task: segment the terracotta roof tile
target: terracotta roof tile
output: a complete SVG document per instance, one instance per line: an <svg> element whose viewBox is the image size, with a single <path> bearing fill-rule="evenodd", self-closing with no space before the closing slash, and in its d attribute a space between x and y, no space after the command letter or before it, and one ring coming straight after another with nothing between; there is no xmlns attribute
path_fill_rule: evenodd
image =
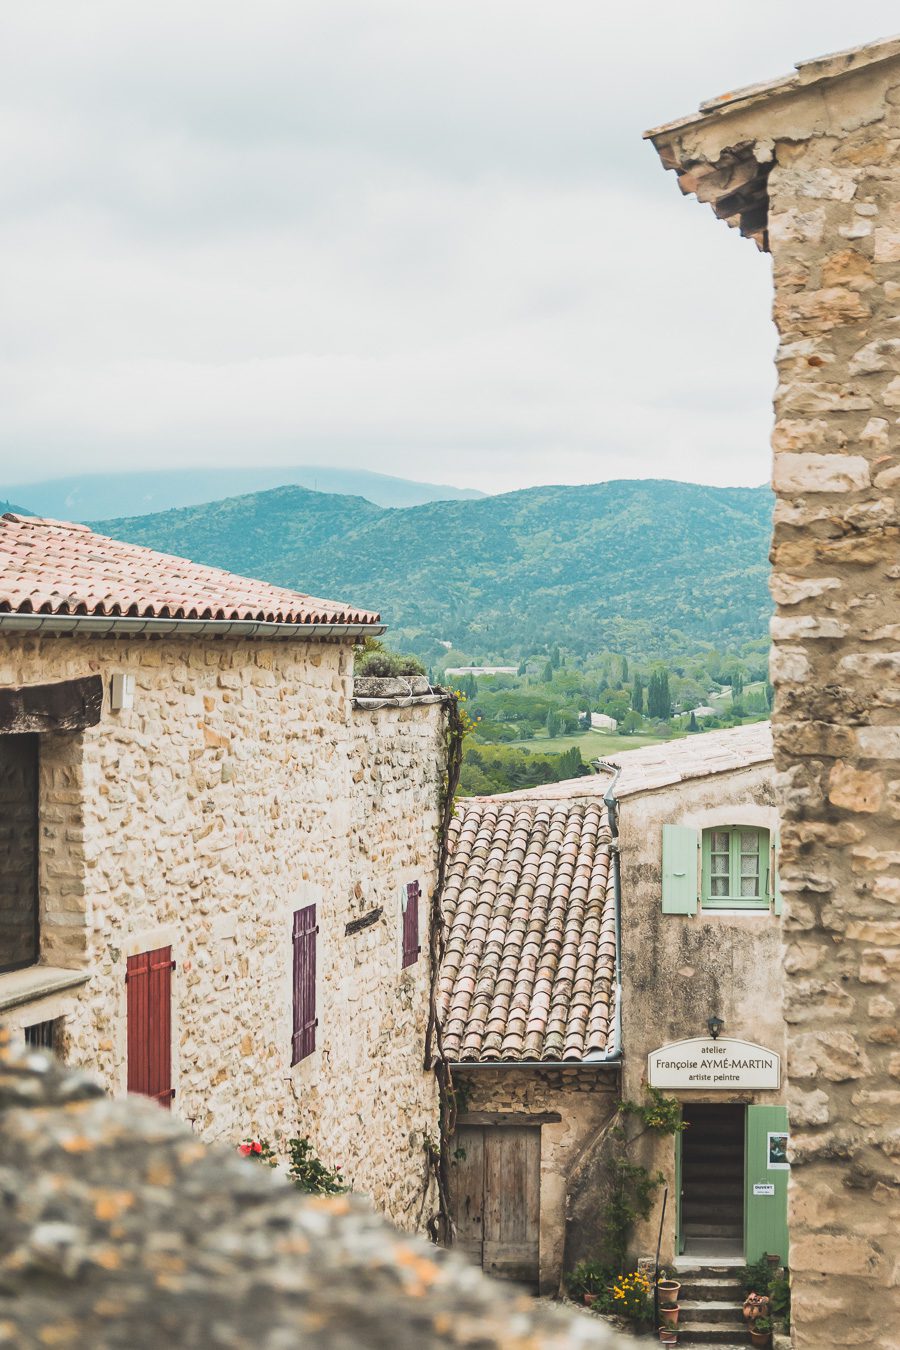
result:
<svg viewBox="0 0 900 1350"><path fill-rule="evenodd" d="M379 615L333 601L323 600L97 534L84 525L8 513L0 518L0 612L259 621L289 624L378 624Z"/></svg>
<svg viewBox="0 0 900 1350"><path fill-rule="evenodd" d="M438 986L443 1051L450 1061L580 1060L605 1054L610 1043L615 1007L615 909L610 826L603 801L515 802L506 797L461 801L450 831L451 854L443 896L446 947Z"/></svg>

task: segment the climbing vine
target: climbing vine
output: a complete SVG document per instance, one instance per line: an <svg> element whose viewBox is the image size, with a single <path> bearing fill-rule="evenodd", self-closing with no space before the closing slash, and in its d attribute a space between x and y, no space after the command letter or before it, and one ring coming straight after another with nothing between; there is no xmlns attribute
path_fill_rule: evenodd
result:
<svg viewBox="0 0 900 1350"><path fill-rule="evenodd" d="M438 868L435 889L431 899L429 929L430 989L428 1018L425 1042L424 1066L435 1073L439 1100L439 1135L438 1140L425 1136L426 1178L424 1201L430 1178L435 1181L438 1199L437 1208L425 1225L433 1242L445 1241L451 1233L449 1189L450 1167L450 1142L455 1130L458 1099L450 1065L443 1055L440 1019L438 1013L438 980L445 947L443 916L441 901L448 862L448 840L462 764L464 740L474 726L465 709L465 698L457 691L444 690L446 713L444 732L446 754L439 799Z"/></svg>
<svg viewBox="0 0 900 1350"><path fill-rule="evenodd" d="M642 1165L631 1162L628 1157L629 1142L624 1127L616 1126L610 1133L619 1143L618 1156L611 1161L609 1185L603 1211L603 1231L604 1259L610 1268L620 1271L626 1268L631 1235L635 1222L649 1218L655 1193L666 1182L663 1173L658 1171L652 1173ZM679 1134L685 1129L678 1100L664 1096L658 1089L647 1088L649 1102L620 1101L619 1110L622 1116L636 1118L648 1129L663 1134Z"/></svg>
<svg viewBox="0 0 900 1350"><path fill-rule="evenodd" d="M638 1103L630 1101L620 1101L619 1106L620 1112L638 1117L647 1128L673 1135L684 1131L686 1124L682 1119L681 1104L676 1098L666 1097L656 1088L648 1087L647 1092L650 1099L649 1103Z"/></svg>

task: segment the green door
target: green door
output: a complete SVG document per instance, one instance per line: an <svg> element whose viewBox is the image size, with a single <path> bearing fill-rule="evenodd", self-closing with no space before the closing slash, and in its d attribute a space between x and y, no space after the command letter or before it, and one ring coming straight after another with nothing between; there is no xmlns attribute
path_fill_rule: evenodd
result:
<svg viewBox="0 0 900 1350"><path fill-rule="evenodd" d="M788 1263L787 1190L789 1170L785 1153L788 1133L787 1107L782 1106L748 1106L746 1114L745 1182L745 1262L752 1263L765 1253L777 1254L783 1263Z"/></svg>
<svg viewBox="0 0 900 1350"><path fill-rule="evenodd" d="M685 1244L682 1227L682 1132L675 1134L675 1198L676 1220L676 1255L682 1255Z"/></svg>

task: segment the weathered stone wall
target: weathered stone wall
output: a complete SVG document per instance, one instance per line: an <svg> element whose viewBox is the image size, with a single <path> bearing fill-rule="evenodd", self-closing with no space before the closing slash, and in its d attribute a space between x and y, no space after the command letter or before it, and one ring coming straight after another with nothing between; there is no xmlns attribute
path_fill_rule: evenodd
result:
<svg viewBox="0 0 900 1350"><path fill-rule="evenodd" d="M896 319L900 287L900 64L865 74L871 110L861 125L839 85L821 109L817 134L776 146L776 163L769 176L770 222L779 342L773 481L778 495L773 546L775 741L783 815L782 848L793 1146L791 1215L797 1347L834 1343L896 1347L900 1317L900 1032L897 1019L900 1002L900 724L900 529L900 345Z"/></svg>
<svg viewBox="0 0 900 1350"><path fill-rule="evenodd" d="M65 1051L73 1063L96 1069L114 1094L126 1090L126 958L154 946L173 945L173 1108L206 1138L235 1143L251 1132L278 1139L307 1132L319 1152L403 1225L416 1224L424 1174L424 1134L436 1132L435 1087L421 1066L429 971L425 954L406 973L401 971L399 886L417 878L423 893L422 929L434 879L443 710L434 704L360 714L352 708L352 650L346 645L289 641L85 641L63 638L5 641L0 662L2 683L46 682L99 671L108 694L100 724L75 737L44 738L53 752L42 758L41 873L45 961L91 970L85 988L11 1013L14 1025L63 1014ZM319 926L316 1052L291 1069L292 911L315 901ZM135 674L135 707L115 714L108 706L109 676L117 670ZM345 923L380 905L384 912L375 925L348 937Z"/></svg>
<svg viewBox="0 0 900 1350"><path fill-rule="evenodd" d="M716 825L749 825L775 832L777 824L773 765L763 763L740 771L718 774L627 797L620 801L617 814L622 884L623 1095L626 1100L645 1101L647 1054L667 1042L706 1035L707 1020L713 1013L725 1021L724 1035L761 1044L784 1056L785 1040L782 1007L782 942L779 922L769 910L737 912L698 909L697 915L662 914L662 825L682 825L701 831ZM669 1191L661 1259L669 1262L675 1254L675 1148L672 1136L647 1131L631 1147L632 1160L664 1175ZM678 1092L667 1093L681 1100L775 1104L785 1101L785 1092ZM637 1253L655 1253L662 1195L659 1191L649 1220L635 1225L634 1248Z"/></svg>
<svg viewBox="0 0 900 1350"><path fill-rule="evenodd" d="M789 1208L794 1292L793 1336L799 1350L825 1343L896 1347L900 1322L900 1031L897 1014L900 1003L900 712L900 517L900 340L896 328L900 287L900 42L891 40L803 64L791 77L706 103L701 114L651 133L665 164L678 170L684 191L695 191L772 252L779 345L773 481L777 497L772 554L774 733L782 829L787 1034L793 1145Z"/></svg>
<svg viewBox="0 0 900 1350"><path fill-rule="evenodd" d="M160 1346L230 1350L236 1347L300 1347L310 1350L572 1350L611 1350L625 1343L598 1319L584 1312L557 1309L483 1276L458 1256L394 1229L353 1196L307 1198L258 1163L241 1161L232 1150L207 1147L167 1113L141 1099L107 1101L82 1076L53 1067L46 1056L33 1054L16 1063L0 1055L0 1164L4 1179L4 1208L0 1236L0 1269L3 1273L0 1341L9 1347L53 1346L73 1350L156 1350Z"/></svg>
<svg viewBox="0 0 900 1350"><path fill-rule="evenodd" d="M540 1292L553 1295L559 1290L567 1244L567 1213L571 1182L592 1152L602 1146L605 1130L614 1116L619 1097L617 1068L582 1067L567 1069L484 1068L467 1072L464 1065L453 1069L454 1082L460 1084L465 1112L518 1113L558 1112L563 1119L541 1125L540 1237ZM596 1237L582 1221L577 1235L579 1248L569 1266L584 1256L596 1255Z"/></svg>

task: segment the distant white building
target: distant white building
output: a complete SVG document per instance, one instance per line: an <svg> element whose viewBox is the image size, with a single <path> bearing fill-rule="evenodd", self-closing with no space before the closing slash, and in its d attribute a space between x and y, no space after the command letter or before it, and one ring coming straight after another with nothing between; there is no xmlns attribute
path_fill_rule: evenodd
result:
<svg viewBox="0 0 900 1350"><path fill-rule="evenodd" d="M446 668L444 672L446 676L457 676L466 675L481 676L503 674L518 675L518 666L463 666L465 667Z"/></svg>
<svg viewBox="0 0 900 1350"><path fill-rule="evenodd" d="M591 726L593 729L616 732L618 724L617 719L607 715L598 713L591 713Z"/></svg>

